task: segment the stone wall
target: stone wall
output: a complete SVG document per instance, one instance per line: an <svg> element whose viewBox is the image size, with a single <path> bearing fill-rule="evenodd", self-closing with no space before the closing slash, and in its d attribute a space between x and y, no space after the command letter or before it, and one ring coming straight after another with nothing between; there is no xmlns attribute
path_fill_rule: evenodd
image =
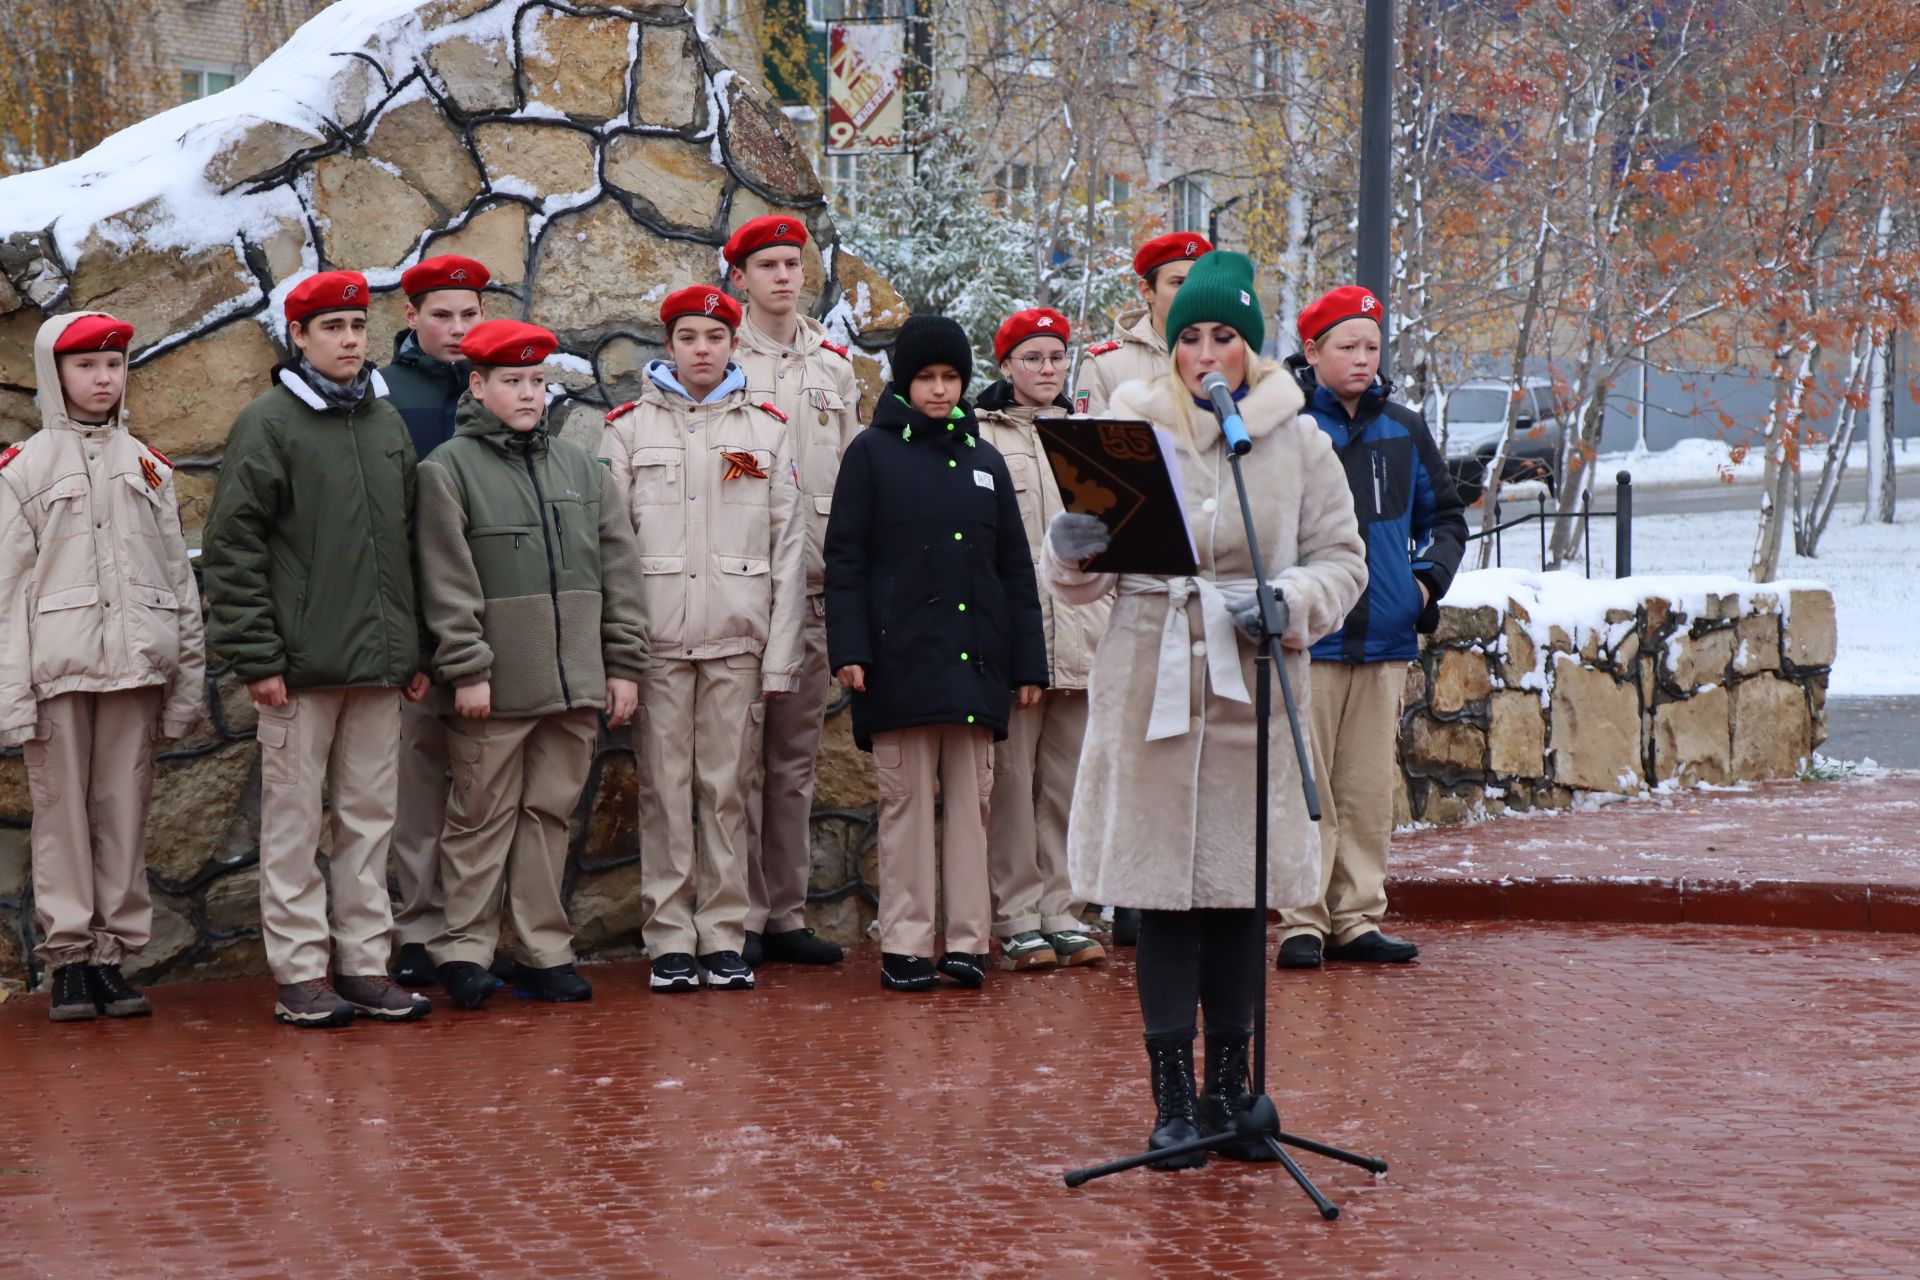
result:
<svg viewBox="0 0 1920 1280"><path fill-rule="evenodd" d="M1825 587L1812 583L1755 584L1713 579L1659 579L1589 582L1570 574L1541 575L1498 570L1462 575L1441 611L1441 624L1410 671L1401 725L1396 821L1447 825L1508 811L1567 807L1580 792L1631 794L1655 787L1713 785L1796 775L1825 737L1824 702L1837 637L1833 601Z"/></svg>

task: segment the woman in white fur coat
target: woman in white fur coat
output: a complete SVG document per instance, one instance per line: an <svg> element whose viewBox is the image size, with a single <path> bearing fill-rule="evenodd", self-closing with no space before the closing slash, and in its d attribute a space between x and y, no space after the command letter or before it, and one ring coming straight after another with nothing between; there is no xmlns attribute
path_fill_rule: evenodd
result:
<svg viewBox="0 0 1920 1280"><path fill-rule="evenodd" d="M1304 718L1310 687L1307 647L1338 627L1366 589L1365 557L1346 480L1325 433L1296 415L1304 401L1292 377L1257 355L1265 329L1248 259L1219 251L1200 259L1168 312L1174 369L1152 383L1127 383L1111 399L1109 416L1149 420L1179 441L1185 513L1198 551L1199 573L1192 579L1088 574L1080 567L1106 547L1105 529L1094 517L1062 514L1050 524L1041 576L1057 598L1078 604L1118 587L1111 622L1093 663L1088 729L1069 823L1068 852L1073 892L1088 900L1143 909L1136 966L1157 1113L1151 1146L1162 1148L1228 1125L1248 1096L1247 1049L1265 968L1266 921L1253 909L1255 768L1253 571L1225 443L1199 386L1216 369L1233 387L1254 448L1242 460L1265 562L1285 612L1284 660ZM1278 909L1313 901L1319 892L1319 839L1302 802L1296 762L1281 724L1270 757L1269 904ZM1208 1066L1205 1096L1196 1099L1192 1048L1196 1007L1205 1004ZM1272 1158L1262 1144L1232 1144L1221 1154L1244 1159ZM1155 1169L1204 1164L1205 1152L1157 1162Z"/></svg>

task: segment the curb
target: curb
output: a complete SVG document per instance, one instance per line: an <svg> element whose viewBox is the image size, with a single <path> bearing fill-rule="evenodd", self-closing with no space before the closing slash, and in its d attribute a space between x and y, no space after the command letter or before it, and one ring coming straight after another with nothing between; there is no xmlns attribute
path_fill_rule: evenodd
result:
<svg viewBox="0 0 1920 1280"><path fill-rule="evenodd" d="M1920 885L1754 879L1525 877L1484 878L1413 876L1388 880L1389 915L1413 921L1516 920L1520 921L1746 925L1907 934L1920 933Z"/></svg>

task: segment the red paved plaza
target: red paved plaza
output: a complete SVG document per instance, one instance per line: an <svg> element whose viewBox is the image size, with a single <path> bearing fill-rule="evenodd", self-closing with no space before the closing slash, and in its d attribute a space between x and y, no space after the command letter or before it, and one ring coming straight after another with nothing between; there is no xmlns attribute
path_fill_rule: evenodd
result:
<svg viewBox="0 0 1920 1280"><path fill-rule="evenodd" d="M556 1008L502 1000L480 1015L438 1009L427 1024L304 1034L272 1026L263 981L162 987L152 1022L50 1025L40 997L0 1006L0 1275L43 1277L896 1276L1803 1277L1920 1275L1920 937L1732 928L1488 923L1414 926L1426 953L1418 967L1277 975L1272 998L1282 1112L1290 1128L1389 1158L1387 1178L1302 1156L1345 1215L1328 1225L1275 1167L1221 1163L1180 1175L1135 1172L1069 1192L1062 1170L1133 1148L1149 1126L1130 954L1099 971L993 977L986 992L907 997L880 991L871 952L834 971L764 970L759 993L653 998L641 964L593 967L594 1003Z"/></svg>

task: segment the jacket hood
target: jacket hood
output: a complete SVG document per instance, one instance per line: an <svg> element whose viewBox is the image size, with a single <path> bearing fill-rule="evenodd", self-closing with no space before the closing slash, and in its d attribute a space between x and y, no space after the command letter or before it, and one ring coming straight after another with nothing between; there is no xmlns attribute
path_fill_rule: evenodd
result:
<svg viewBox="0 0 1920 1280"><path fill-rule="evenodd" d="M307 382L296 363L282 362L273 367L270 378L272 384L284 387L304 404L317 412L338 411L320 393ZM378 368L370 368L369 398L385 398L390 391Z"/></svg>
<svg viewBox="0 0 1920 1280"><path fill-rule="evenodd" d="M977 439L977 425L972 406L963 398L950 413L947 420L937 422L891 392L879 397L870 426L898 434L908 443L920 442L934 444L956 453L960 447L972 447ZM954 430L945 430L950 424Z"/></svg>
<svg viewBox="0 0 1920 1280"><path fill-rule="evenodd" d="M57 428L97 430L101 428L75 422L68 416L59 378L57 362L53 349L60 336L72 325L82 319L108 313L83 311L54 316L42 324L35 337L34 352L38 405L40 410L42 430ZM123 395L103 429L122 429L126 428L127 390L123 390Z"/></svg>
<svg viewBox="0 0 1920 1280"><path fill-rule="evenodd" d="M1356 407L1356 412L1350 419L1337 395L1318 384L1316 372L1303 353L1295 353L1285 358L1284 367L1299 387L1309 408L1331 414L1343 421L1369 420L1380 412L1396 386L1391 380L1377 375L1373 384L1361 397Z"/></svg>
<svg viewBox="0 0 1920 1280"><path fill-rule="evenodd" d="M798 328L793 346L789 347L775 340L754 325L752 310L748 308L738 332L742 349L758 354L773 356L794 355L804 357L816 350L826 341L826 331L819 321L805 315L798 316Z"/></svg>
<svg viewBox="0 0 1920 1280"><path fill-rule="evenodd" d="M392 363L412 368L428 376L464 383L467 361L449 363L428 355L419 344L414 330L402 328L394 337L394 353Z"/></svg>
<svg viewBox="0 0 1920 1280"><path fill-rule="evenodd" d="M1192 415L1195 448L1205 451L1221 436L1219 424L1211 412L1195 407L1187 389L1171 373L1150 382L1134 381L1117 388L1108 407L1112 417L1137 418L1163 426L1179 421L1182 400ZM1261 380L1238 397L1238 406L1250 437L1257 440L1269 435L1300 412L1305 402L1299 385L1277 363L1261 358L1258 363L1263 370Z"/></svg>
<svg viewBox="0 0 1920 1280"><path fill-rule="evenodd" d="M1010 380L1002 378L992 383L982 391L974 403L974 408L981 412L1021 412L1027 410L1029 406L1020 406L1015 403L1015 393ZM1064 392L1055 397L1050 405L1071 414L1074 408ZM1037 416L1041 407L1031 407Z"/></svg>
<svg viewBox="0 0 1920 1280"><path fill-rule="evenodd" d="M1167 342L1155 328L1152 320L1150 308L1144 305L1136 305L1122 311L1116 320L1115 341L1141 345L1160 355L1168 355Z"/></svg>
<svg viewBox="0 0 1920 1280"><path fill-rule="evenodd" d="M545 449L549 440L548 424L544 413L540 422L528 433L515 432L469 392L464 392L457 403L455 437L476 437L501 450Z"/></svg>
<svg viewBox="0 0 1920 1280"><path fill-rule="evenodd" d="M646 366L646 375L651 387L657 388L669 397L693 404L693 397L678 380L674 366L666 360L654 360ZM722 380L706 398L698 403L708 405L720 403L735 393L744 391L747 386L745 374L737 364L730 363Z"/></svg>

